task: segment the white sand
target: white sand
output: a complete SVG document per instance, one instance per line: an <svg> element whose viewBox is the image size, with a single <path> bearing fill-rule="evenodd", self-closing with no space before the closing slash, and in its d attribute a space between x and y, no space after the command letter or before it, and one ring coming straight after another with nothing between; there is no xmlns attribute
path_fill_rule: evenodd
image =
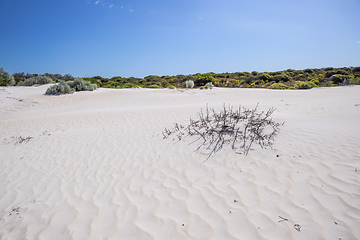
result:
<svg viewBox="0 0 360 240"><path fill-rule="evenodd" d="M164 89L159 90L139 89L122 90L102 89L92 92L84 92L61 96L47 96L43 94L48 86L0 88L0 239L360 239L360 87L321 88L302 91L283 91L256 89L232 89L194 90L181 91ZM247 157L226 150L221 151L204 163L206 156L194 152L196 145L164 139L161 133L165 127L173 127L173 123L185 124L207 105L219 109L224 104L254 108L258 102L260 111L275 106L274 121L286 121L275 141L274 149L259 149L249 152ZM19 136L25 138L31 136L31 140L17 143ZM300 232L294 228L295 223L301 226ZM280 222L279 215L289 220Z"/></svg>

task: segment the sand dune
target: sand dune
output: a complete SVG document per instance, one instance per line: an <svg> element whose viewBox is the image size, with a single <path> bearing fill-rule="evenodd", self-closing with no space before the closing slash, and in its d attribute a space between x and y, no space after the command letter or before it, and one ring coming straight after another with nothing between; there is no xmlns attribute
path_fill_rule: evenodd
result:
<svg viewBox="0 0 360 240"><path fill-rule="evenodd" d="M360 87L321 88L304 91L282 91L259 89L216 89L210 90L126 89L122 90L104 89L61 96L43 96L47 86L0 88L0 230L0 239L360 239ZM274 149L256 149L245 156L229 151L221 151L204 163L206 156L194 151L197 145L189 145L189 141L176 141L161 138L164 127L172 127L174 123L185 124L207 105L219 110L223 104L253 108L258 102L260 111L275 106L274 120L286 122L276 138Z"/></svg>

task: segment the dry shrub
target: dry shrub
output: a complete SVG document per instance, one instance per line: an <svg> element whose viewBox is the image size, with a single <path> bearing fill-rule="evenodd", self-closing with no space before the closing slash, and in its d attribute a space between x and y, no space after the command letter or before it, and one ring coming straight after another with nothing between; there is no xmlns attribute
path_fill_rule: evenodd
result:
<svg viewBox="0 0 360 240"><path fill-rule="evenodd" d="M197 151L201 149L205 151L208 156L206 160L225 146L229 144L236 153L247 155L253 143L260 145L263 148L272 146L274 142L274 137L279 131L284 122L275 122L271 117L276 108L271 108L265 112L258 112L257 109L258 105L252 110L240 107L235 110L231 107L227 107L224 105L221 111L217 112L213 109L206 108L205 113L202 109L199 113L196 120L190 119L188 126L183 126L176 123L173 129L169 129L165 128L163 132L163 138L165 139L174 135L180 140L189 137L193 140L191 143L200 142L196 150Z"/></svg>

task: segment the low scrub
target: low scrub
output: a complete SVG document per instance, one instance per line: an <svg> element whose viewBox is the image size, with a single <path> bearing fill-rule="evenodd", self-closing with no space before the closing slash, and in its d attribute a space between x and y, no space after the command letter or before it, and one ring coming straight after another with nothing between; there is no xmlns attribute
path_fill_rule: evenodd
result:
<svg viewBox="0 0 360 240"><path fill-rule="evenodd" d="M48 95L56 95L67 94L71 94L75 92L75 89L71 88L65 81L61 81L57 84L52 86L47 89L45 94Z"/></svg>
<svg viewBox="0 0 360 240"><path fill-rule="evenodd" d="M350 84L353 85L360 85L360 77L356 77L358 78L354 78L350 80Z"/></svg>
<svg viewBox="0 0 360 240"><path fill-rule="evenodd" d="M154 84L149 86L147 87L149 88L163 88L161 86Z"/></svg>
<svg viewBox="0 0 360 240"><path fill-rule="evenodd" d="M97 85L95 84L91 84L91 83L80 78L77 78L73 80L75 81L71 81L67 82L68 85L76 91L92 91L96 89L97 87Z"/></svg>
<svg viewBox="0 0 360 240"><path fill-rule="evenodd" d="M100 76L96 76L82 79L96 85L99 87L112 88L133 88L137 87L148 88L153 88L157 86L164 88L196 88L205 89L205 84L211 82L217 87L240 88L263 88L284 89L296 89L295 83L300 81L305 82L311 81L318 86L335 86L353 84L359 84L360 72L360 66L355 67L348 67L336 68L330 67L318 69L309 69L299 70L289 69L282 71L260 73L256 71L249 72L221 73L199 73L187 75L163 76L150 75L143 78L127 77L116 76L111 78L104 78ZM50 82L45 78L39 79L38 76L45 76L51 78L55 83L63 80L67 81L75 79L69 74L64 75L47 73L40 75L21 72L11 75L0 69L0 86L22 85L27 86L38 84L45 84ZM309 87L315 87L308 84L302 84L298 89L306 89ZM271 85L274 83L282 83L283 85ZM305 88L300 87L305 86Z"/></svg>
<svg viewBox="0 0 360 240"><path fill-rule="evenodd" d="M3 68L0 68L0 86L11 86L15 85L15 80L13 76L3 70Z"/></svg>
<svg viewBox="0 0 360 240"><path fill-rule="evenodd" d="M270 89L289 89L289 87L282 83L273 83L270 87Z"/></svg>
<svg viewBox="0 0 360 240"><path fill-rule="evenodd" d="M203 90L204 89L212 89L214 86L212 82L208 82L210 83L206 83L203 87L202 85L199 89Z"/></svg>
<svg viewBox="0 0 360 240"><path fill-rule="evenodd" d="M318 86L313 82L309 81L298 81L297 83L296 81L295 88L298 89L310 89Z"/></svg>
<svg viewBox="0 0 360 240"><path fill-rule="evenodd" d="M283 74L275 75L270 79L273 81L277 82L277 83L281 81L282 82L287 82L291 80L291 79L287 74L281 73Z"/></svg>
<svg viewBox="0 0 360 240"><path fill-rule="evenodd" d="M329 81L331 81L335 84L341 84L347 76L346 76L339 74L336 74L332 75L329 79Z"/></svg>
<svg viewBox="0 0 360 240"><path fill-rule="evenodd" d="M53 81L50 77L46 76L36 76L22 80L19 81L17 85L20 86L26 86L41 85L46 84L53 83Z"/></svg>
<svg viewBox="0 0 360 240"><path fill-rule="evenodd" d="M79 78L78 78L73 81L65 82L66 81L61 81L57 84L52 86L47 89L45 94L48 95L56 95L67 94L71 94L77 91L92 91L96 89L96 84L92 84L89 82Z"/></svg>
<svg viewBox="0 0 360 240"><path fill-rule="evenodd" d="M209 83L206 83L204 87L207 89L212 89L214 86L212 82L207 82Z"/></svg>

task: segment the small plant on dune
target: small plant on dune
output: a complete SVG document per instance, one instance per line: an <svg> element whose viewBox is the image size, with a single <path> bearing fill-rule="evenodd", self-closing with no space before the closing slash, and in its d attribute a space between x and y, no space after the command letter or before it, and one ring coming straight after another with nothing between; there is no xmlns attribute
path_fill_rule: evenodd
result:
<svg viewBox="0 0 360 240"><path fill-rule="evenodd" d="M56 95L67 94L71 94L77 91L92 91L96 89L97 88L96 84L92 84L89 82L79 78L78 78L73 81L66 82L62 80L57 84L52 86L47 89L45 94L48 95Z"/></svg>
<svg viewBox="0 0 360 240"><path fill-rule="evenodd" d="M92 91L96 89L97 87L97 85L95 84L91 84L91 83L80 78L77 78L73 80L75 81L71 81L67 82L68 85L76 91Z"/></svg>
<svg viewBox="0 0 360 240"><path fill-rule="evenodd" d="M360 85L360 77L356 77L358 78L354 78L350 80L350 84L355 85Z"/></svg>
<svg viewBox="0 0 360 240"><path fill-rule="evenodd" d="M186 81L185 85L186 83L186 88L193 88L194 86L194 81L190 80Z"/></svg>
<svg viewBox="0 0 360 240"><path fill-rule="evenodd" d="M162 87L156 84L155 84L148 86L148 88L162 88Z"/></svg>
<svg viewBox="0 0 360 240"><path fill-rule="evenodd" d="M212 82L210 82L208 83L203 86L199 87L200 90L208 89L212 89L214 86Z"/></svg>
<svg viewBox="0 0 360 240"><path fill-rule="evenodd" d="M136 84L130 83L125 83L123 86L123 88L137 88L138 86Z"/></svg>
<svg viewBox="0 0 360 240"><path fill-rule="evenodd" d="M270 89L288 89L289 87L282 83L273 83L270 87Z"/></svg>
<svg viewBox="0 0 360 240"><path fill-rule="evenodd" d="M261 146L261 148L273 146L274 136L278 133L283 122L275 122L270 117L276 109L271 107L268 111L257 112L257 106L251 110L239 107L236 111L231 107L226 108L224 104L222 111L218 112L207 107L205 112L201 111L198 115L198 119L194 120L190 119L190 123L185 127L176 123L173 129L165 129L162 133L164 139L174 135L180 140L184 138L189 137L193 140L192 143L199 141L201 141L196 150L203 149L208 156L204 162L208 160L211 156L227 145L230 145L233 150L240 154L242 153L247 155L252 146L253 142Z"/></svg>
<svg viewBox="0 0 360 240"><path fill-rule="evenodd" d="M320 86L325 87L332 87L337 85L335 84L331 81L325 81L327 82L322 82L324 83L320 84Z"/></svg>
<svg viewBox="0 0 360 240"><path fill-rule="evenodd" d="M65 81L60 81L58 84L51 86L47 89L45 94L48 95L56 95L67 94L71 94L75 92L75 90L68 85Z"/></svg>
<svg viewBox="0 0 360 240"><path fill-rule="evenodd" d="M212 82L209 82L205 84L205 88L208 89L212 89L214 86Z"/></svg>
<svg viewBox="0 0 360 240"><path fill-rule="evenodd" d="M310 89L318 86L313 82L309 81L298 81L297 83L296 81L295 88L298 89Z"/></svg>

